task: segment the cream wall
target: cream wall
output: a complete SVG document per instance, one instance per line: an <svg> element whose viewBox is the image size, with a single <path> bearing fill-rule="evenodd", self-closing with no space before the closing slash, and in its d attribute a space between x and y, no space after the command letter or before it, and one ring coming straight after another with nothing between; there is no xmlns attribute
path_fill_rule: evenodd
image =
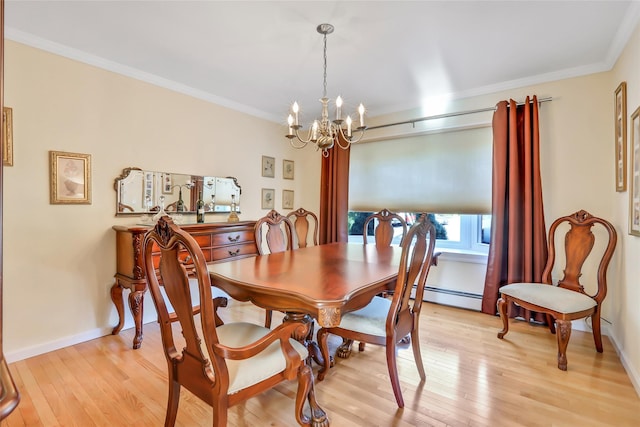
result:
<svg viewBox="0 0 640 427"><path fill-rule="evenodd" d="M243 187L242 219L253 219L265 213L259 209L260 187L276 188L278 205L283 187L296 190L296 206L318 210L320 155L312 149L298 151L288 148L280 126L19 44L6 41L5 104L14 108L15 167L5 167L4 220L4 348L10 361L108 333L117 318L108 295L115 267L113 224L127 224L132 220L115 218L113 180L125 166L207 175L235 175ZM640 103L640 35L637 29L613 71L499 92L452 102L438 109L430 104L425 111L408 111L370 120L369 125L405 120L450 111L460 111L491 106L504 99L523 100L527 94L554 98L541 106L541 151L543 191L547 224L557 217L583 208L614 223L620 239L609 273L609 294L604 305L604 316L612 323L607 328L636 387L640 391L640 313L636 308L639 297L640 264L633 261L640 252L640 239L627 235L628 193L614 192L613 92L621 80L627 80L629 115ZM48 204L48 150L76 151L93 155L93 205L84 206L56 206ZM409 125L370 132L370 137L423 131L433 127L484 125L491 121L491 112L454 119L419 123L413 131ZM296 160L295 187L281 179L281 168L277 168L276 180L259 177L261 154ZM483 280L481 269L473 268L466 279L481 291ZM148 308L144 319L152 321L155 313Z"/></svg>
<svg viewBox="0 0 640 427"><path fill-rule="evenodd" d="M281 200L282 189L295 190L295 206L318 211L320 154L311 149L294 151L283 136L286 131L283 127L200 100L7 40L5 47L5 104L13 108L14 144L14 167L4 167L4 349L8 360L12 361L107 334L118 321L109 294L115 271L115 234L111 228L115 224L133 224L134 218L115 218L114 179L128 166L161 171L237 177L242 187L242 219L255 219L267 213L260 208L261 188L276 188L276 208L282 211ZM93 201L90 205L49 205L49 150L91 153ZM261 178L261 155L276 157L276 178ZM282 179L282 158L295 160L295 180ZM145 305L145 321L156 320L152 302L148 298ZM127 327L132 325L127 307ZM224 222L226 215L215 218Z"/></svg>

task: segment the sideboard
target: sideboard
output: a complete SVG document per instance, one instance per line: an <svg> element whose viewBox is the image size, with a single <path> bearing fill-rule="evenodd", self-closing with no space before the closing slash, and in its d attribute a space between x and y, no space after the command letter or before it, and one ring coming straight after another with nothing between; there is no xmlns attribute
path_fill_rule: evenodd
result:
<svg viewBox="0 0 640 427"><path fill-rule="evenodd" d="M144 272L142 246L144 234L152 228L144 225L128 226L117 225L112 227L116 233L116 255L117 265L114 284L111 289L111 298L118 312L119 322L112 330L112 334L117 335L124 326L124 312L123 289L130 289L130 294L128 299L135 326L135 336L133 340L133 348L137 349L141 346L143 338L142 324L144 295L147 289L147 285ZM234 259L254 256L258 253L254 236L255 221L242 221L232 223L224 222L192 224L183 224L179 226L192 235L200 246L208 262L222 262ZM216 302L222 306L226 305L226 300Z"/></svg>

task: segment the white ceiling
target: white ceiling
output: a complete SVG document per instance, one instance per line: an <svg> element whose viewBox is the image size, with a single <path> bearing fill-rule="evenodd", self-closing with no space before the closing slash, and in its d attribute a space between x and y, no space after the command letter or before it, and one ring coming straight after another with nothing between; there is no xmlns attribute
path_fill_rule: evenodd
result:
<svg viewBox="0 0 640 427"><path fill-rule="evenodd" d="M335 32L327 37L327 96L343 95L347 113L363 101L370 116L422 107L441 97L461 98L611 69L640 17L640 1L185 1L7 0L5 4L5 37L284 124L289 105L296 99L310 118L318 114L322 89L322 36L315 31L318 24L326 22L335 25Z"/></svg>

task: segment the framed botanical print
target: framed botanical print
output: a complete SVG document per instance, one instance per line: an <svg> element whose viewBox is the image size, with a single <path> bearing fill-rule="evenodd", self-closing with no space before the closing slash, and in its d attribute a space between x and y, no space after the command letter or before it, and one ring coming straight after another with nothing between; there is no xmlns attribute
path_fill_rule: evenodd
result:
<svg viewBox="0 0 640 427"><path fill-rule="evenodd" d="M87 154L72 153L56 151L50 151L50 204L91 204L91 156Z"/></svg>
<svg viewBox="0 0 640 427"><path fill-rule="evenodd" d="M275 158L273 157L266 156L262 156L262 176L265 177L271 177L271 178L275 177Z"/></svg>
<svg viewBox="0 0 640 427"><path fill-rule="evenodd" d="M294 203L294 191L292 190L283 190L282 203L283 210L284 209L293 209Z"/></svg>
<svg viewBox="0 0 640 427"><path fill-rule="evenodd" d="M626 119L627 114L626 101L626 82L621 82L615 92L615 145L616 191L621 192L627 190L627 138L626 133L627 126Z"/></svg>
<svg viewBox="0 0 640 427"><path fill-rule="evenodd" d="M630 147L631 163L630 185L629 198L629 233L633 235L640 236L640 107L638 107L631 116L631 142Z"/></svg>
<svg viewBox="0 0 640 427"><path fill-rule="evenodd" d="M269 189L263 188L262 191L262 195L261 208L264 209L273 209L275 205L274 201L275 197L275 189Z"/></svg>
<svg viewBox="0 0 640 427"><path fill-rule="evenodd" d="M285 179L289 179L293 180L294 178L294 161L290 160L283 160L283 178Z"/></svg>

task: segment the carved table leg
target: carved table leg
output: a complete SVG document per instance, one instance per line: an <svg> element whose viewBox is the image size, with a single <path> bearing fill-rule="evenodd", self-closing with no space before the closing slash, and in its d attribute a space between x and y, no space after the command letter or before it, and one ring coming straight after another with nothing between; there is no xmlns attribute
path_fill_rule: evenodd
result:
<svg viewBox="0 0 640 427"><path fill-rule="evenodd" d="M313 382L311 384L311 388L308 395L308 400L310 408L311 414L311 427L329 427L330 423L325 411L321 408L316 399L315 394L315 390ZM312 370L308 366L307 369Z"/></svg>
<svg viewBox="0 0 640 427"><path fill-rule="evenodd" d="M337 348L336 352L336 356L345 359L350 357L351 353L351 348L354 340L343 338L343 341L341 345Z"/></svg>
<svg viewBox="0 0 640 427"><path fill-rule="evenodd" d="M116 280L110 291L111 298L116 308L118 315L118 324L114 327L112 331L112 335L118 334L122 329L124 325L124 308L123 293L123 289L118 280Z"/></svg>
<svg viewBox="0 0 640 427"><path fill-rule="evenodd" d="M129 296L129 303L131 311L133 316L135 327L135 336L133 342L133 349L137 349L141 346L143 338L142 324L144 291L132 291Z"/></svg>
<svg viewBox="0 0 640 427"><path fill-rule="evenodd" d="M324 358L323 358L318 344L313 340L314 328L314 323L312 317L307 314L299 313L287 312L284 317L283 322L290 321L301 321L307 325L306 331L298 332L291 337L305 345L309 352L309 357L319 365L324 367Z"/></svg>

